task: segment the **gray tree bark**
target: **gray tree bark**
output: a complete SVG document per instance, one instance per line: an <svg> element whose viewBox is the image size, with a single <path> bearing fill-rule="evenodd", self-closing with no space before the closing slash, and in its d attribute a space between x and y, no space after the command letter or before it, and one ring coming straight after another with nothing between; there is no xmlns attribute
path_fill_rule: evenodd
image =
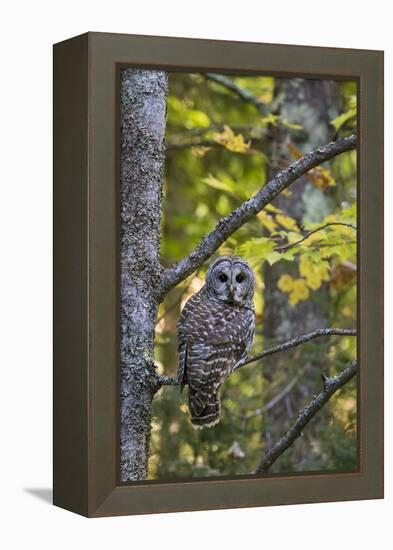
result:
<svg viewBox="0 0 393 550"><path fill-rule="evenodd" d="M280 115L291 122L299 123L304 127L299 137L291 136L293 144L304 153L322 145L332 139L334 130L329 121L338 115L339 107L339 92L338 83L333 81L293 79L279 81L277 93L281 98ZM277 289L277 282L280 276L291 269L295 269L295 265L290 266L286 263L265 268L268 272L265 283L265 295L266 305L264 329L266 337L273 340L284 339L294 334L311 331L327 325L327 303L323 300L311 302L310 300L301 302L294 307L288 306L288 297ZM305 216L318 222L331 212L331 200L321 191L313 186L305 177L301 177L291 186L291 197L279 196L276 201L277 206L302 223ZM287 156L285 135L287 130L283 129L272 146L272 156ZM323 289L318 293L325 294Z"/></svg>
<svg viewBox="0 0 393 550"><path fill-rule="evenodd" d="M302 125L303 130L290 136L294 146L303 152L316 148L333 138L334 130L329 121L339 113L339 88L337 82L318 80L289 79L279 81L276 92L277 96L281 98L279 112L282 118ZM314 299L299 302L296 306L289 306L288 297L277 288L278 279L285 273L298 277L296 264L281 263L265 267L265 307L263 331L267 341L279 341L289 338L294 334L310 332L329 325L329 312L326 287L314 292ZM306 177L301 177L292 185L290 197L278 196L274 204L302 224L305 217L317 223L331 211L332 205L329 197L310 183ZM266 423L268 425L280 426L280 421L293 411L299 409L303 397L300 393L292 392L291 397L278 409L273 412L278 417ZM272 377L274 372L288 372L288 376L293 376L292 365L285 356L266 361L265 376ZM280 127L275 141L271 142L271 157L288 157L286 137L289 131ZM295 462L301 460L303 446L297 445L297 454ZM298 360L300 364L306 364L307 359L302 352ZM269 180L274 174L274 170L269 175Z"/></svg>
<svg viewBox="0 0 393 550"><path fill-rule="evenodd" d="M166 119L167 76L165 72L130 69L123 69L121 74L121 236L121 347L120 432L120 472L122 482L146 479L151 427L151 406L155 388L152 382L155 378L154 355L154 330L160 296L162 269L160 262L160 225L163 171L165 156L164 144Z"/></svg>

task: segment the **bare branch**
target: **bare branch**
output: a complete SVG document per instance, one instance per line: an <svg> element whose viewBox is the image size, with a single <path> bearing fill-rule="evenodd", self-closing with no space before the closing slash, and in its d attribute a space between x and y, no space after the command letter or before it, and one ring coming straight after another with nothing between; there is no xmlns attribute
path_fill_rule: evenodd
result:
<svg viewBox="0 0 393 550"><path fill-rule="evenodd" d="M270 468L281 455L302 435L302 431L319 410L326 404L335 392L341 388L350 380L354 377L357 372L357 363L356 361L349 364L342 373L332 378L323 377L323 391L308 404L305 408L300 411L296 420L292 426L266 454L254 472L256 474L262 474L267 473Z"/></svg>
<svg viewBox="0 0 393 550"><path fill-rule="evenodd" d="M302 243L312 235L330 226L345 226L354 229L356 232L357 227L351 224L342 222L330 222L325 224L310 231L299 240L298 241L279 246L274 249L279 252L285 251Z"/></svg>
<svg viewBox="0 0 393 550"><path fill-rule="evenodd" d="M237 85L232 79L220 74L210 73L206 73L205 75L208 79L217 83L223 86L228 89L234 93L245 102L253 104L257 108L261 114L265 116L269 114L269 110L268 106L264 103L257 97L251 92L245 88Z"/></svg>
<svg viewBox="0 0 393 550"><path fill-rule="evenodd" d="M323 336L339 335L342 336L356 336L356 330L352 329L328 328L320 329L292 339L267 350L266 350L260 354L250 357L237 365L235 370L249 364L276 353L284 351L291 348L296 347L313 339Z"/></svg>
<svg viewBox="0 0 393 550"><path fill-rule="evenodd" d="M258 213L280 193L300 177L313 168L342 153L352 150L356 147L357 140L356 135L351 136L318 148L302 157L280 172L258 192L251 198L244 202L230 214L219 221L215 228L203 238L199 245L186 257L168 269L164 271L161 290L163 295L203 264L219 247L223 242L245 223Z"/></svg>
<svg viewBox="0 0 393 550"><path fill-rule="evenodd" d="M156 386L156 392L161 386L166 385L179 385L178 379L175 377L173 377L165 375L157 375L154 381Z"/></svg>

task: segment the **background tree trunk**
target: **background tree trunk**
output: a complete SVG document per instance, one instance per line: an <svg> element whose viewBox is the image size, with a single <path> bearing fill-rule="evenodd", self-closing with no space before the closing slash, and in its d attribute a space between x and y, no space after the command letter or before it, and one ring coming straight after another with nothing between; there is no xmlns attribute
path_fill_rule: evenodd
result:
<svg viewBox="0 0 393 550"><path fill-rule="evenodd" d="M280 116L292 123L302 124L303 131L290 134L290 140L303 154L329 142L333 138L334 130L329 121L337 116L339 111L339 92L338 83L333 81L291 79L278 81L276 93L281 99L279 110ZM268 338L284 339L298 333L309 332L326 325L328 304L324 300L318 302L309 300L301 302L294 307L289 306L287 296L277 289L277 279L289 270L289 264L285 262L265 268L269 275L265 278L266 292L265 296L266 302L265 333ZM304 175L290 187L290 196L279 195L274 203L285 212L302 224L306 217L316 223L330 213L333 199L312 185ZM279 125L277 138L272 141L271 154L273 158L286 158L290 157L287 147L288 129ZM272 168L267 177L269 181L279 170ZM296 270L295 262L291 267Z"/></svg>
<svg viewBox="0 0 393 550"><path fill-rule="evenodd" d="M303 130L294 132L283 125L279 125L271 143L270 156L273 160L267 180L271 179L282 167L274 168L275 159L292 159L287 147L288 137L295 147L304 153L332 140L335 130L329 123L339 113L339 87L337 82L306 79L281 79L277 81L275 94L279 101L278 113L283 120L302 125ZM318 328L329 326L329 306L327 289L323 286L308 299L292 307L288 302L288 295L276 288L280 276L287 272L295 278L299 277L297 263L280 262L271 266L266 265L264 278L265 286L264 297L265 305L263 331L266 341L281 342L297 334L309 333ZM309 395L313 388L306 386L305 380L311 381L311 385L319 379L321 361L324 356L320 347L329 343L319 344L318 359L306 346L291 355L285 354L266 360L264 374L271 382L276 377L278 387L284 385L312 363L314 368L311 373L301 379L295 388L271 413L266 415L263 438L269 444L276 440ZM331 212L332 200L327 194L313 186L306 177L302 177L290 187L290 196L279 195L273 203L302 225L305 219L318 222ZM309 455L310 441L306 444L300 440L276 466L284 470L306 466L301 464ZM318 421L324 420L318 416Z"/></svg>
<svg viewBox="0 0 393 550"><path fill-rule="evenodd" d="M166 119L167 73L160 71L122 69L121 76L121 248L121 370L120 470L122 482L146 479L151 427L151 408L154 389L152 382L154 371L153 352L155 323L160 296L160 288L162 269L159 256L162 185L165 155L164 146Z"/></svg>

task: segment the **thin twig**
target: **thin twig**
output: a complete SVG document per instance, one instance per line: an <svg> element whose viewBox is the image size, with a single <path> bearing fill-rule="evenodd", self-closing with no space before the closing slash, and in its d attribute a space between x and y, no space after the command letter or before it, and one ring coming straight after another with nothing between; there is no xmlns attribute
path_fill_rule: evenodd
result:
<svg viewBox="0 0 393 550"><path fill-rule="evenodd" d="M356 147L357 137L353 135L319 148L305 155L280 172L251 198L244 202L230 214L221 220L211 232L206 234L198 246L188 255L170 268L165 270L162 279L161 292L162 296L194 271L213 255L220 245L238 229L259 212L278 195L300 177L316 166Z"/></svg>
<svg viewBox="0 0 393 550"><path fill-rule="evenodd" d="M263 102L251 92L247 89L240 86L235 83L232 79L220 74L210 73L205 73L206 78L219 84L223 86L228 89L234 93L245 102L253 104L258 110L264 116L268 115L270 111L267 105Z"/></svg>
<svg viewBox="0 0 393 550"><path fill-rule="evenodd" d="M260 463L254 472L256 474L265 474L275 462L294 442L298 438L302 435L302 431L305 427L316 414L329 400L335 392L341 388L350 380L354 377L357 372L357 363L356 361L349 364L342 373L330 379L323 374L323 390L304 408L300 411L295 422L290 428L279 440L265 455Z"/></svg>
<svg viewBox="0 0 393 550"><path fill-rule="evenodd" d="M304 370L300 373L289 382L278 394L262 407L254 410L253 412L242 416L242 420L247 421L254 417L261 415L270 410L274 407L285 398L298 381L303 374L304 374Z"/></svg>
<svg viewBox="0 0 393 550"><path fill-rule="evenodd" d="M298 245L303 242L307 239L312 235L330 226L345 226L354 229L356 232L357 227L351 224L343 222L330 222L325 224L310 231L299 240L295 242L279 246L274 249L279 252L287 250Z"/></svg>
<svg viewBox="0 0 393 550"><path fill-rule="evenodd" d="M236 370L246 365L250 364L263 358L271 355L300 345L315 338L323 336L339 335L342 336L356 336L356 330L352 329L328 328L323 329L319 329L310 333L297 337L262 352L262 353L248 358L236 366Z"/></svg>
<svg viewBox="0 0 393 550"><path fill-rule="evenodd" d="M344 246L353 244L357 244L357 240L352 240L348 241L340 241L328 243L312 243L308 246L315 249L330 248L341 246Z"/></svg>

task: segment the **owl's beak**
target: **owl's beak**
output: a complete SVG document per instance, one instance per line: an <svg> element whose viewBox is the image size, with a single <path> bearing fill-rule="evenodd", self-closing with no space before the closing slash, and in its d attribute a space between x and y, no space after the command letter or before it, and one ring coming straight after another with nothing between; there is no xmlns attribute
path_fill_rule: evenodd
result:
<svg viewBox="0 0 393 550"><path fill-rule="evenodd" d="M234 291L234 287L231 283L230 287L229 291L230 289L230 293L233 297Z"/></svg>

